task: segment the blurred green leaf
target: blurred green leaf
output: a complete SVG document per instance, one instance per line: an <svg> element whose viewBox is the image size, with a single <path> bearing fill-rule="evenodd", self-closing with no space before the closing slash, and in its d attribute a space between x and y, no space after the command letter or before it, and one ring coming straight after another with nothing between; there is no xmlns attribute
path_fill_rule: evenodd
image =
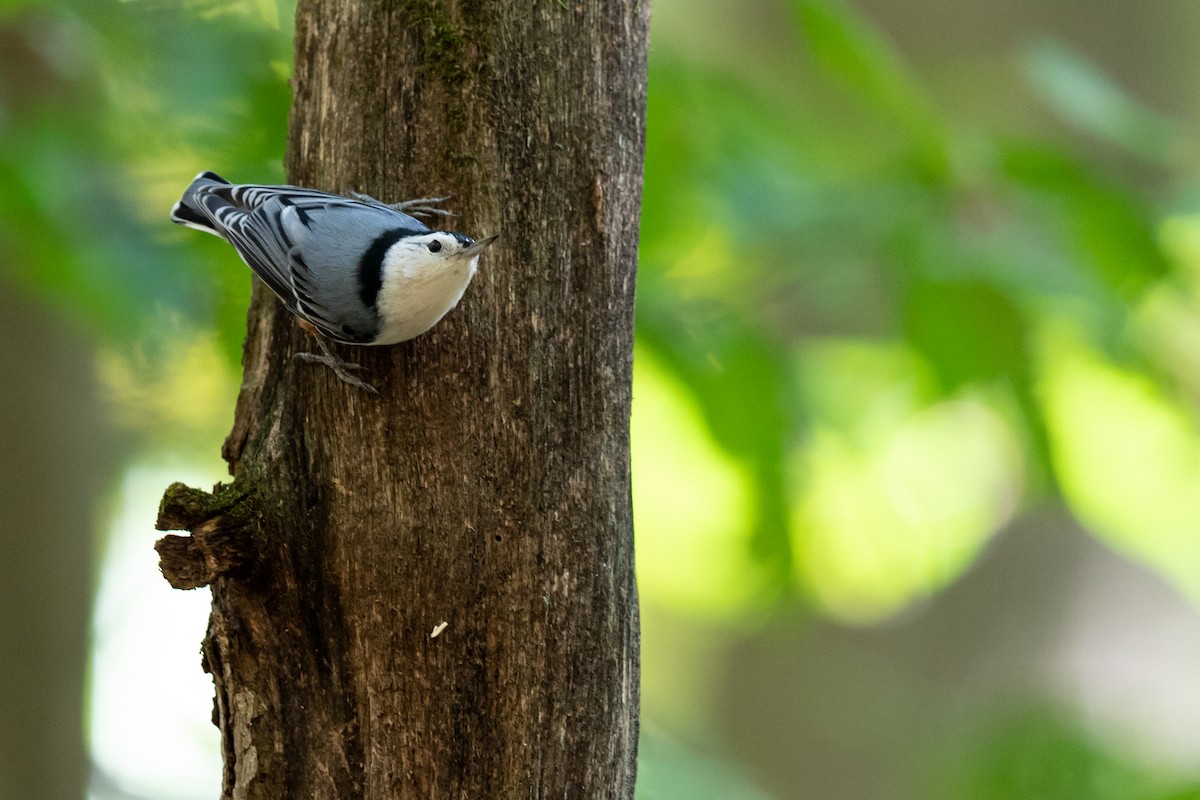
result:
<svg viewBox="0 0 1200 800"><path fill-rule="evenodd" d="M1024 316L1009 297L986 283L916 280L910 288L904 305L906 334L909 341L927 357L949 392L954 392L969 384L1003 379L1012 383L1020 383L1028 380L1028 340Z"/></svg>
<svg viewBox="0 0 1200 800"><path fill-rule="evenodd" d="M635 800L771 800L771 796L754 786L752 782L734 768L717 758L686 748L663 735L642 730L638 748L638 776Z"/></svg>
<svg viewBox="0 0 1200 800"><path fill-rule="evenodd" d="M1002 175L1021 189L1035 193L1045 213L1043 224L1052 230L1059 228L1075 251L1076 262L1094 274L1101 284L1123 301L1132 303L1150 285L1169 276L1169 266L1157 238L1153 211L1129 188L1115 185L1065 152L1019 143L1009 143L1000 150Z"/></svg>
<svg viewBox="0 0 1200 800"><path fill-rule="evenodd" d="M1113 800L1150 800L1164 792L1162 772L1135 762L1124 750L1100 740L1083 726L1072 713L1033 706L1011 711L976 724L979 728L960 737L950 749L951 763L940 768L934 781L939 787L925 796L948 800Z"/></svg>
<svg viewBox="0 0 1200 800"><path fill-rule="evenodd" d="M1170 161L1172 144L1178 139L1174 125L1166 118L1133 99L1095 65L1060 40L1041 37L1033 40L1024 48L1022 62L1029 80L1040 92L1054 111L1083 130L1160 165L1167 165Z"/></svg>
<svg viewBox="0 0 1200 800"><path fill-rule="evenodd" d="M0 0L0 23L3 23L6 16L15 13L22 9L35 4L35 0Z"/></svg>
<svg viewBox="0 0 1200 800"><path fill-rule="evenodd" d="M779 588L789 586L793 559L789 535L786 473L787 447L798 436L797 401L787 351L733 316L706 313L702 304L681 302L668 279L645 272L639 287L637 329L640 343L652 349L665 365L691 390L716 443L743 462L752 475L755 494L753 548L756 556L769 568Z"/></svg>
<svg viewBox="0 0 1200 800"><path fill-rule="evenodd" d="M951 281L918 277L910 284L904 304L905 337L926 359L938 378L943 391L951 395L971 387L1001 387L1009 393L1025 430L1029 449L1027 460L1033 470L1033 476L1049 483L1048 490L1055 484L1048 434L1034 383L1028 315L1010 295L991 284L973 280Z"/></svg>
<svg viewBox="0 0 1200 800"><path fill-rule="evenodd" d="M1145 800L1200 800L1200 785L1179 790L1173 790L1161 795L1146 796Z"/></svg>
<svg viewBox="0 0 1200 800"><path fill-rule="evenodd" d="M918 79L885 36L865 19L837 0L792 0L806 40L819 62L863 98L883 111L912 142L932 176L943 177L948 168L948 132Z"/></svg>
<svg viewBox="0 0 1200 800"><path fill-rule="evenodd" d="M265 26L258 12L199 20L177 4L142 2L110 4L66 3L54 8L34 7L8 16L0 28L0 104L0 189L0 271L75 324L127 343L144 337L162 323L163 308L201 325L219 319L220 337L231 363L235 363L244 329L247 277L238 260L178 234L166 219L173 197L200 168L216 166L253 181L279 178L289 96L285 72L271 64L290 61L289 32ZM190 64L205 64L204 69L181 68Z"/></svg>

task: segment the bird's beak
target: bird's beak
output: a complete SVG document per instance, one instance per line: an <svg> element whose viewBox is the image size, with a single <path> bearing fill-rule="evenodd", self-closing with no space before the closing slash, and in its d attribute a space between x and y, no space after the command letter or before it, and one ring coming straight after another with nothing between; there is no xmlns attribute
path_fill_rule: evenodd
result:
<svg viewBox="0 0 1200 800"><path fill-rule="evenodd" d="M464 257L473 257L478 255L490 245L499 238L499 234L495 234L478 241L462 250L459 254Z"/></svg>

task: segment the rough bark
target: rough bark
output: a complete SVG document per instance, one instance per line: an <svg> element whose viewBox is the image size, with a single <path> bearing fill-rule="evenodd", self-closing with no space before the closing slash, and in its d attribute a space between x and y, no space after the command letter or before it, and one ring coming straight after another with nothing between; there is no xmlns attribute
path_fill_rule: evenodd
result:
<svg viewBox="0 0 1200 800"><path fill-rule="evenodd" d="M638 638L628 459L633 302L643 143L648 3L597 0L390 0L300 0L297 15L295 90L287 164L291 182L338 191L353 188L387 200L451 193L455 229L477 236L502 231L459 307L426 336L391 348L340 348L345 358L367 365L379 398L340 383L329 370L290 358L311 344L265 287L255 284L235 424L224 450L235 482L208 495L173 486L164 499L162 526L192 529L193 538L162 543L163 570L176 586L213 585L213 610L203 660L216 685L215 721L223 735L226 798L632 798L638 713Z"/></svg>

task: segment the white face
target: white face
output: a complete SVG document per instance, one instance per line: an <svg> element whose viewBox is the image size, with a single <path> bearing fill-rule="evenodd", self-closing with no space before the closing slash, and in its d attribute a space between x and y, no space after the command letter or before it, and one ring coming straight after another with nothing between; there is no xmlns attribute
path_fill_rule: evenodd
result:
<svg viewBox="0 0 1200 800"><path fill-rule="evenodd" d="M442 231L436 231L430 233L407 237L398 241L393 247L404 250L413 263L420 263L424 269L437 264L446 264L467 257L478 254L479 250L475 249L469 255L466 251L476 244L473 240L461 234Z"/></svg>
<svg viewBox="0 0 1200 800"><path fill-rule="evenodd" d="M427 233L403 237L393 244L385 257L384 272L384 283L388 283L388 278L427 280L433 276L445 272L461 273L469 276L474 274L479 255L499 236L495 235L477 241L460 233L445 231L434 231Z"/></svg>

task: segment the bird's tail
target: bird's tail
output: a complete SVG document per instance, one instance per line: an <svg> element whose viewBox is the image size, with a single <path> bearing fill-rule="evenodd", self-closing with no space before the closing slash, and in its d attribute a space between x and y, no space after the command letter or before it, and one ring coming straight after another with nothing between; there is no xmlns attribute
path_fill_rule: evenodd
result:
<svg viewBox="0 0 1200 800"><path fill-rule="evenodd" d="M203 209L203 205L199 202L198 193L204 187L214 185L230 185L229 182L212 172L206 171L197 175L183 194L182 198L172 207L171 218L173 222L216 235L220 235L209 217Z"/></svg>

